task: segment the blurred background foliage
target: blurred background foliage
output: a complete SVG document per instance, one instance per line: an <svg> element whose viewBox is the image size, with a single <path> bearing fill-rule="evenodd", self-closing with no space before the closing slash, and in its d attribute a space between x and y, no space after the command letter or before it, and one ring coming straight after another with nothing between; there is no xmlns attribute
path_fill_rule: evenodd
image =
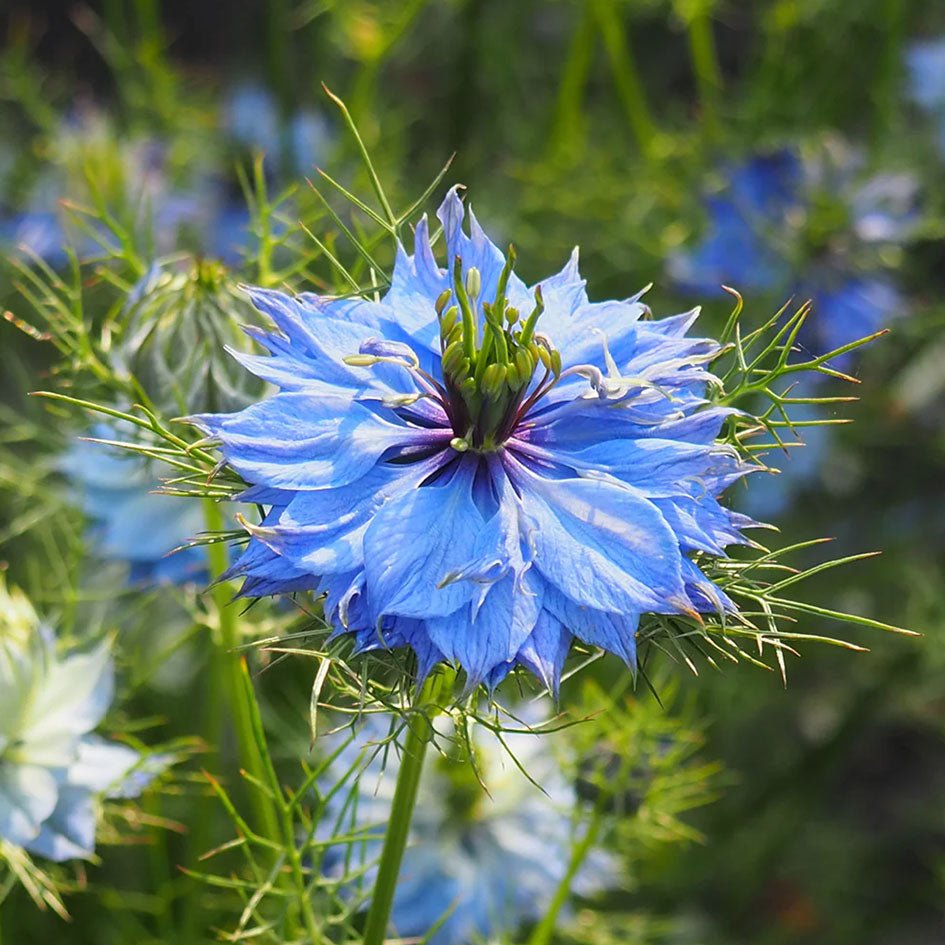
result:
<svg viewBox="0 0 945 945"><path fill-rule="evenodd" d="M200 589L125 591L120 565L89 557L82 503L62 474L62 456L75 432L75 415L28 398L27 391L63 384L78 394L99 392L82 348L57 353L34 311L80 321L101 342L111 321L142 322L123 300L159 257L192 258L195 289L223 308L239 280L317 290L338 284L335 256L367 283L370 274L305 176L317 182L316 165L361 195L370 191L350 138L322 83L347 101L397 210L408 208L454 153L447 181L461 181L491 234L516 244L525 281L558 267L577 243L593 297L626 296L653 282L650 303L662 315L694 303L672 277L672 258L699 245L713 225L706 194L730 186L734 168L755 156L843 141L865 173L908 175L916 188L915 226L880 265L896 276L897 302L874 326L893 329L849 366L860 402L836 408L854 424L827 428L808 471L775 479L783 542L830 535L837 556L875 548L883 555L833 572L807 590L809 600L922 631L921 640L860 634L869 655L810 649L790 664L787 690L774 673L705 667L671 674L662 655L648 669L662 707L645 686L621 698L610 750L638 756L636 793L611 837L630 878L622 892L574 913L562 943L933 945L945 939L945 490L945 173L939 139L945 119L945 77L937 114L910 87L910 50L945 33L945 9L930 0L324 0L224 3L142 0L79 4L9 0L0 15L0 175L1 305L10 312L0 330L0 556L9 576L70 636L121 626L122 716L169 739L192 734L203 706L180 703L183 682L206 670L213 613ZM145 813L164 826L147 840L145 819L115 832L120 845L103 847L104 865L72 870L62 881L87 891L67 898L73 923L35 913L23 891L11 891L0 909L3 942L200 942L214 915L227 927L226 891L192 883L175 868L190 855L177 826L199 804L218 810L199 768L233 768L234 745L223 744L219 760L200 749ZM307 745L312 667L307 660L276 661L258 680L275 753L287 766ZM622 667L607 659L564 689L564 704L589 709L599 686L617 686ZM271 615L257 607L241 632L257 638L305 624L305 614ZM157 389L182 336L171 324L143 370ZM785 303L782 287L742 289L749 314L759 322ZM721 327L732 300L705 297L705 332ZM28 276L39 260L61 281L54 299ZM91 278L62 249L64 237L98 265ZM812 243L808 257L791 260L800 286L822 247ZM228 827L209 820L203 848L225 841ZM380 267L392 260L390 244L376 242ZM802 630L830 632L813 616ZM324 242L306 240L300 221Z"/></svg>

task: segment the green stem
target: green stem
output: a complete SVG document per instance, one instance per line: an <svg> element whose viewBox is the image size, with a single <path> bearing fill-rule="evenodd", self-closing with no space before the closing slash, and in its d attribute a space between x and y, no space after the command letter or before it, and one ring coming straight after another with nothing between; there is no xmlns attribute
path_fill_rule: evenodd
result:
<svg viewBox="0 0 945 945"><path fill-rule="evenodd" d="M556 928L557 919L568 900L573 882L588 854L596 842L599 834L603 811L603 805L600 798L595 806L585 834L575 845L565 874L558 886L546 912L529 937L527 945L549 945ZM601 797L605 796L603 791Z"/></svg>
<svg viewBox="0 0 945 945"><path fill-rule="evenodd" d="M427 747L433 735L433 729L427 708L434 709L445 675L438 674L429 679L422 692L417 706L408 717L407 732L386 834L379 864L377 878L365 926L363 945L384 945L399 874L414 810Z"/></svg>
<svg viewBox="0 0 945 945"><path fill-rule="evenodd" d="M211 707L211 712L218 714L226 702L233 720L240 764L254 778L261 782L265 778L266 768L254 736L252 722L254 706L250 704L252 690L247 691L242 684L240 657L237 648L240 641L237 623L237 611L231 600L231 593L226 584L217 582L228 566L226 543L219 541L207 545L211 581L215 582L210 592L217 615L218 636L214 654L214 676L220 686L210 696L219 702ZM263 836L277 840L280 835L279 820L273 807L258 789L252 789L250 793L255 811L256 827ZM205 519L208 532L224 531L224 521L220 505L212 500L204 499ZM218 725L214 735L219 749L222 724Z"/></svg>
<svg viewBox="0 0 945 945"><path fill-rule="evenodd" d="M643 84L639 76L634 55L627 39L627 30L617 11L614 0L592 0L594 12L610 63L614 82L631 130L644 156L651 157L657 130L647 104Z"/></svg>
<svg viewBox="0 0 945 945"><path fill-rule="evenodd" d="M282 835L277 835L286 853L296 893L296 906L301 915L310 945L317 945L322 941L302 858L297 843L298 836L293 818L293 806L286 798L273 763L262 721L245 661L240 661L238 668L238 681L248 708L250 731L262 764L262 770L273 801L273 807L277 812L279 827Z"/></svg>
<svg viewBox="0 0 945 945"><path fill-rule="evenodd" d="M878 69L878 78L874 95L875 107L873 119L874 142L882 144L899 125L898 119L900 112L897 95L899 85L903 40L905 30L904 15L905 9L899 0L886 0L883 4L881 25L885 38L885 43Z"/></svg>
<svg viewBox="0 0 945 945"><path fill-rule="evenodd" d="M709 4L702 1L687 19L687 27L690 50L702 110L703 126L708 136L713 137L717 130L718 107L722 85L722 76L716 52L711 19L708 10Z"/></svg>
<svg viewBox="0 0 945 945"><path fill-rule="evenodd" d="M561 75L548 151L558 156L577 152L585 142L586 128L583 105L583 100L591 69L595 42L595 24L591 4L583 4L574 30Z"/></svg>

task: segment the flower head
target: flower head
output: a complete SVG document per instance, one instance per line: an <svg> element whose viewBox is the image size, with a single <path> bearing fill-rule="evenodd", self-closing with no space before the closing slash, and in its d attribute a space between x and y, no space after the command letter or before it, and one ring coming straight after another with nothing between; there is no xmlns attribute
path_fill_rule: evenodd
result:
<svg viewBox="0 0 945 945"><path fill-rule="evenodd" d="M120 320L121 339L112 353L112 366L121 377L134 379L147 395L149 402L166 415L175 416L199 411L239 409L261 396L265 385L241 369L225 352L228 347L246 347L242 326L258 320L256 311L247 302L225 267L213 260L193 258L180 265L152 265L135 284L123 307Z"/></svg>
<svg viewBox="0 0 945 945"><path fill-rule="evenodd" d="M574 813L578 801L573 779L565 773L566 758L559 757L558 735L522 731L503 734L504 748L494 733L478 724L470 727L470 743L475 759L475 769L467 749L458 747L451 720L440 717L435 723L442 754L430 760L420 782L418 799L391 914L392 935L421 939L442 920L429 945L463 945L512 933L524 923L542 918L568 870L574 838ZM334 785L354 768L356 800L350 803L345 791L335 791L321 822L339 832L367 837L368 842L330 848L322 866L327 873L343 875L347 856L354 856L354 866L367 867L363 882L367 889L373 884L385 825L388 820L400 761L394 748L385 751L376 744L388 734L386 723L371 715L354 738L333 760L325 774L325 785ZM588 896L616 885L616 862L599 848L590 850L571 886L577 894ZM536 725L544 720L539 711L530 711L526 721Z"/></svg>
<svg viewBox="0 0 945 945"><path fill-rule="evenodd" d="M755 157L725 170L725 187L705 200L710 224L704 237L691 250L677 253L669 261L669 274L684 292L719 295L723 285L785 297L791 294L814 299L814 310L807 339L822 354L882 328L904 308L901 297L885 267L891 251L908 236L915 223L916 182L907 175L885 174L862 179L858 157L834 145L815 157L803 157L792 149Z"/></svg>
<svg viewBox="0 0 945 945"><path fill-rule="evenodd" d="M141 768L141 756L132 749L91 734L105 714L113 697L113 668L106 643L88 652L58 657L52 635L43 627L25 597L0 585L0 838L56 861L93 854L99 795L131 797L141 792L156 771Z"/></svg>
<svg viewBox="0 0 945 945"><path fill-rule="evenodd" d="M414 255L398 254L390 290L380 302L251 290L252 301L278 326L275 332L250 331L272 356L235 355L250 371L278 386L279 393L236 414L196 416L193 421L218 440L226 461L253 486L241 498L270 509L230 574L245 576L243 594L256 596L308 588L325 594L325 613L339 633L352 633L359 649L406 645L415 649L421 677L441 659L463 666L470 684L495 684L520 664L554 689L574 635L634 663L637 621L644 612L687 614L720 608L726 601L691 559L694 551L721 556L749 521L721 507L715 496L747 471L734 452L715 443L727 411L706 403L707 386L717 382L706 367L720 350L712 340L686 337L698 311L656 321L639 299L590 303L574 255L561 272L527 288L514 271L514 254L504 255L486 236L470 210L468 236L463 230L464 208L454 188L438 211L446 237L447 266L435 262L425 218L417 225Z"/></svg>

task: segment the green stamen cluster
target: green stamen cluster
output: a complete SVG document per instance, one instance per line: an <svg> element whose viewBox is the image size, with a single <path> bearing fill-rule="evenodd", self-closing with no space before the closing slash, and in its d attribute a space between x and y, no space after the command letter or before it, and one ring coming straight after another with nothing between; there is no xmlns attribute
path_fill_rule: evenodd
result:
<svg viewBox="0 0 945 945"><path fill-rule="evenodd" d="M481 301L481 273L472 266L463 277L461 258L457 256L452 265L452 287L443 291L436 302L436 312L439 317L443 375L449 397L450 416L457 435L452 444L458 450L490 451L499 447L512 431L538 363L543 366L547 376L560 374L561 358L545 339L535 334L536 324L544 309L540 286L535 289L535 306L523 321L518 310L509 304L506 292L515 261L514 249L511 245L498 281L495 298L491 301Z"/></svg>

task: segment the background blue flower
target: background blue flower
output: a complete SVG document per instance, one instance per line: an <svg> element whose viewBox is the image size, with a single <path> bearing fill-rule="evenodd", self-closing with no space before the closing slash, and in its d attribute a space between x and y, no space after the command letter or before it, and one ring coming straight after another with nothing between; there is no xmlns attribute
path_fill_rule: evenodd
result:
<svg viewBox="0 0 945 945"><path fill-rule="evenodd" d="M329 124L321 113L306 106L285 117L280 114L278 103L270 91L258 83L245 82L237 85L229 93L223 107L223 126L236 142L248 150L265 154L270 171L282 162L289 178L313 175L313 166L322 163L333 141Z"/></svg>
<svg viewBox="0 0 945 945"><path fill-rule="evenodd" d="M504 732L505 748L493 731L473 723L470 738L478 773L459 745L451 718L436 719L440 755L430 756L420 783L418 801L391 914L391 935L420 939L448 914L429 945L458 945L501 938L543 916L570 866L578 800L561 733ZM347 858L364 871L364 890L372 888L399 767L398 748L378 745L389 735L389 717L371 715L333 760L321 781L325 791L356 769L352 791L335 791L321 822L324 840L343 832L368 839L329 849L322 864L326 874L342 877ZM615 860L600 848L592 848L574 879L571 892L587 897L618 885L619 878ZM547 706L523 709L522 724L512 723L510 727L539 726L548 719Z"/></svg>
<svg viewBox="0 0 945 945"><path fill-rule="evenodd" d="M145 762L135 750L92 734L103 718L113 698L114 673L107 642L89 651L58 656L53 635L40 625L37 616L23 596L0 585L0 838L56 861L93 855L99 797L136 797L166 762L156 758Z"/></svg>
<svg viewBox="0 0 945 945"><path fill-rule="evenodd" d="M909 91L912 99L938 121L938 147L945 155L945 36L935 39L916 42L907 50L906 61L909 77Z"/></svg>
<svg viewBox="0 0 945 945"><path fill-rule="evenodd" d="M140 455L85 440L76 440L62 458L59 466L68 477L77 499L89 519L92 544L99 557L128 564L131 583L171 583L204 582L206 578L206 552L199 546L174 552L204 529L201 503L186 498L156 494L161 482L154 463ZM90 431L95 438L112 440L121 439L109 425L98 425Z"/></svg>
<svg viewBox="0 0 945 945"><path fill-rule="evenodd" d="M862 175L859 157L835 145L812 157L787 149L721 168L722 187L706 198L707 230L693 248L673 254L667 264L669 275L678 288L688 293L719 297L725 284L752 298L762 294L778 307L793 295L796 304L810 297L814 308L801 338L819 355L883 328L904 312L905 304L881 258L880 249L901 244L916 226L916 182L906 174ZM846 370L852 359L840 356L836 366Z"/></svg>

